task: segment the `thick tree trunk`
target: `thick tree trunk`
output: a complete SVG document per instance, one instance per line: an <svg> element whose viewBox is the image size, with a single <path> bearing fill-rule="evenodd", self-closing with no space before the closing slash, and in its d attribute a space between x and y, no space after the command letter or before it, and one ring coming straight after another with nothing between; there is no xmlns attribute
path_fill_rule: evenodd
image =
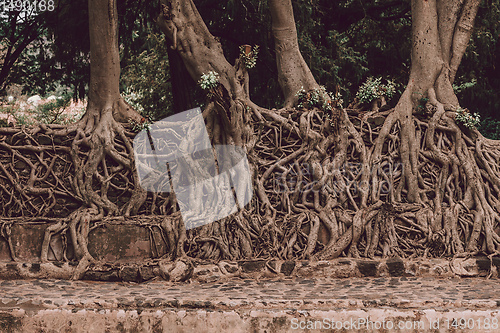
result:
<svg viewBox="0 0 500 333"><path fill-rule="evenodd" d="M141 123L145 120L129 105L124 101L119 92L120 64L119 60L116 0L89 0L89 15L91 71L89 89L89 99L86 113L78 123L69 127L62 132L76 131L70 153L75 171L72 186L83 203L81 207L59 223L47 228L42 248L41 261L47 260L52 235L69 230L76 258L80 263L73 277L79 280L90 263L94 261L87 248L87 241L91 223L99 220L105 215L112 215L120 213L126 216L135 214L146 198L146 192L140 188L137 175L134 169L134 156L130 140L127 136L123 125L129 122ZM131 193L128 203L122 207L108 198L111 180L122 171L132 174ZM48 133L56 136L63 134L60 130L47 130ZM107 165L111 161L117 166L109 169ZM117 134L121 140L114 140Z"/></svg>
<svg viewBox="0 0 500 333"><path fill-rule="evenodd" d="M414 102L428 94L429 90L433 90L440 102L448 106L458 106L458 101L451 86L461 59L465 51L472 32L473 23L481 0L456 0L452 1L436 0L412 0L412 65L409 83L412 93L412 98Z"/></svg>
<svg viewBox="0 0 500 333"><path fill-rule="evenodd" d="M109 123L111 118L105 119L108 113L117 121L124 123L129 121L134 121L140 123L142 117L125 102L121 96L119 90L120 66L118 43L118 17L116 5L116 0L89 0L89 15L90 51L91 71L89 89L89 100L86 114L83 119L86 123L86 130L92 130L102 120Z"/></svg>
<svg viewBox="0 0 500 333"><path fill-rule="evenodd" d="M223 53L221 45L208 30L192 0L184 1L171 1L162 1L161 12L156 21L159 26L170 40L173 48L180 56L193 80L198 81L203 74L214 72L219 75L220 86L211 93L213 97L204 113L208 127L214 143L231 143L241 146L251 146L252 125L248 120L251 102L247 93L248 72L239 59L237 59L234 66L229 63Z"/></svg>
<svg viewBox="0 0 500 333"><path fill-rule="evenodd" d="M198 81L201 75L214 71L220 75L220 81L230 95L236 98L244 98L245 94L240 83L236 82L234 79L236 75L236 68L229 63L224 56L221 45L208 30L192 0L181 1L169 0L162 0L162 10L157 19L157 24L170 40L174 49L180 54L189 73L194 80Z"/></svg>
<svg viewBox="0 0 500 333"><path fill-rule="evenodd" d="M196 84L189 74L184 65L183 61L178 52L169 47L167 47L170 74L172 85L173 109L174 113L177 113L194 108L196 107L193 100L193 92L196 87ZM171 45L173 44L169 43L167 44Z"/></svg>
<svg viewBox="0 0 500 333"><path fill-rule="evenodd" d="M415 138L415 128L413 122L413 114L422 100L429 99L440 113L436 118L440 117L445 108L454 111L459 107L458 100L452 89L452 59L460 59L465 51L463 39L467 37L466 47L471 31L470 25L464 36L463 22L472 23L480 1L476 0L465 1L461 0L450 1L438 0L412 0L412 63L409 81L406 89L396 107L396 113L402 127L402 136L410 139L401 142L401 155L405 168L405 178L408 188L408 201L413 202L420 202L425 199L418 185L418 143ZM438 159L443 163L451 163L442 156ZM392 126L394 122L386 122L387 127ZM434 147L430 142L428 148ZM376 151L375 159L380 152ZM437 156L442 154L434 152ZM438 197L437 201L443 199Z"/></svg>
<svg viewBox="0 0 500 333"><path fill-rule="evenodd" d="M445 248L448 253L474 252L482 249L494 254L499 248L499 237L493 230L494 223L500 221L497 200L492 198L491 191L498 191L498 177L485 160L485 149L491 149L490 153L497 156L498 144L484 138L475 128L459 127L455 117L460 105L451 85L471 34L472 26L480 1L476 0L412 0L412 66L408 84L393 113L389 115L376 141L371 158L372 165L379 163L389 131L396 125L400 126L401 141L399 148L400 156L403 167L403 186L407 201L428 207L420 219L424 224L429 226L429 239L433 246ZM457 232L459 216L465 210L473 212L474 218L474 229L469 240L462 240ZM429 119L420 120L422 115L415 119L414 114L423 110ZM427 170L422 165L430 165ZM428 178L435 180L429 184ZM498 171L498 165L493 168Z"/></svg>
<svg viewBox="0 0 500 333"><path fill-rule="evenodd" d="M269 5L272 18L272 28L275 41L275 49L278 72L278 80L285 97L285 106L290 107L297 101L296 93L302 88L308 91L319 87L303 58L298 45L297 33L291 0L270 0Z"/></svg>

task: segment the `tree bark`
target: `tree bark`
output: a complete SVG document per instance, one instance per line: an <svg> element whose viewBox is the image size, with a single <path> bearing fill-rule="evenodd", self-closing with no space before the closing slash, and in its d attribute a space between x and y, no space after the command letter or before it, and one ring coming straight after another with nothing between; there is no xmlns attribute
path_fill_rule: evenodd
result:
<svg viewBox="0 0 500 333"><path fill-rule="evenodd" d="M298 45L297 33L291 0L270 0L269 5L272 18L272 29L275 42L275 47L276 59L278 70L278 80L285 97L285 106L290 107L298 100L295 95L302 87L307 91L319 87L308 66L303 58Z"/></svg>
<svg viewBox="0 0 500 333"><path fill-rule="evenodd" d="M473 23L481 0L455 0L451 1L437 0L412 0L412 63L409 86L411 86L414 102L427 94L429 90L433 89L439 101L449 106L458 106L458 100L452 89L452 85L458 66L465 51L472 32Z"/></svg>
<svg viewBox="0 0 500 333"><path fill-rule="evenodd" d="M139 185L138 177L134 168L134 155L130 139L126 136L124 124L130 122L141 123L145 120L129 105L122 98L119 91L120 64L119 57L116 0L89 0L90 63L91 69L89 89L89 99L86 112L79 122L62 131L48 129L48 133L56 136L76 132L71 147L70 154L74 168L74 175L72 184L77 196L81 198L83 205L69 216L53 227L46 229L41 256L42 261L46 261L52 235L69 230L76 258L80 262L72 278L78 279L82 277L89 264L94 261L87 248L87 243L90 224L101 219L106 215L115 215L120 213L126 216L135 214L146 199L146 193ZM108 198L109 181L123 171L131 174L131 192L128 202L122 207ZM117 167L111 169L107 168L110 159ZM118 134L119 140L115 139Z"/></svg>
<svg viewBox="0 0 500 333"><path fill-rule="evenodd" d="M172 87L173 107L174 114L196 107L193 101L192 93L196 88L196 84L191 77L184 64L183 61L178 52L172 49L172 44L170 41L167 48L168 57Z"/></svg>
<svg viewBox="0 0 500 333"><path fill-rule="evenodd" d="M89 23L90 45L90 59L91 65L90 71L89 100L86 114L83 118L86 123L86 131L92 130L100 121L109 122L111 118L106 118L106 113L111 113L113 119L120 122L125 123L130 120L140 123L142 118L133 108L124 101L119 92L120 64L118 44L118 17L116 4L116 0L89 0Z"/></svg>
<svg viewBox="0 0 500 333"><path fill-rule="evenodd" d="M412 65L408 84L395 109L399 121L402 127L402 136L409 139L403 141L400 148L404 169L405 180L408 187L408 201L413 202L420 202L425 199L418 186L418 144L415 137L415 127L413 123L413 114L422 100L427 97L434 106L442 105L442 114L445 108L449 110L455 110L460 106L452 87L452 59L460 59L465 51L463 44L464 32L460 21L473 22L480 0L456 0L452 1L436 0L412 0ZM447 166L450 161L439 153L432 149L438 159ZM376 149L374 158L378 158L380 151ZM394 124L390 122L386 123L388 127ZM470 28L467 33L470 38ZM432 145L429 140L429 149ZM383 136L378 138L383 141ZM438 197L437 201L443 199Z"/></svg>

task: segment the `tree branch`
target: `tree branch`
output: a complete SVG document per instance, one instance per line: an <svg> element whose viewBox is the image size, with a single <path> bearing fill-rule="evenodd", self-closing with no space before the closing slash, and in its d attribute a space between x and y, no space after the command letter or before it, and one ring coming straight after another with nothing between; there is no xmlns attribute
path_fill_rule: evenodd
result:
<svg viewBox="0 0 500 333"><path fill-rule="evenodd" d="M481 0L466 0L456 27L454 31L453 40L452 51L450 63L450 82L453 83L457 71L468 44L473 30L474 22Z"/></svg>

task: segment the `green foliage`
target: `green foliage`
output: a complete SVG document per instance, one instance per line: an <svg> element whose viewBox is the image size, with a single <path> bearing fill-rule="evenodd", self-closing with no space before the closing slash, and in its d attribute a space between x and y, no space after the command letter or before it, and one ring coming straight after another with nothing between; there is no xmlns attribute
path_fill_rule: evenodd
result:
<svg viewBox="0 0 500 333"><path fill-rule="evenodd" d="M389 99L393 97L395 93L395 85L392 81L388 80L386 84L382 84L382 79L381 77L374 79L373 77L369 77L360 87L355 97L362 103L369 103L379 98L384 97L387 99Z"/></svg>
<svg viewBox="0 0 500 333"><path fill-rule="evenodd" d="M458 85L453 84L452 86L455 94L459 94L463 91L470 88L474 87L477 83L477 79L473 79L469 82L463 82L462 84Z"/></svg>
<svg viewBox="0 0 500 333"><path fill-rule="evenodd" d="M475 84L457 92L461 105L472 110L479 110L483 118L492 117L490 118L500 119L500 93L500 66L498 66L500 59L500 15L500 1L482 1L480 5L474 25L474 29L466 51L460 65L455 80L456 87L462 86L467 83L476 82Z"/></svg>
<svg viewBox="0 0 500 333"><path fill-rule="evenodd" d="M213 71L211 71L206 74L204 72L198 82L199 86L204 90L208 90L209 91L217 87L219 83L219 74Z"/></svg>
<svg viewBox="0 0 500 333"><path fill-rule="evenodd" d="M74 118L67 115L63 115L64 109L68 107L71 101L71 95L65 95L64 97L45 103L38 105L34 113L36 117L34 117L37 122L48 124L60 123L69 123Z"/></svg>
<svg viewBox="0 0 500 333"><path fill-rule="evenodd" d="M320 86L319 88L316 88L310 91L306 91L303 87L295 94L298 98L298 102L297 107L302 108L318 108L324 111L326 116L332 124L332 117L335 112L335 108L343 108L343 102L341 94L339 92L335 93L328 92L324 86Z"/></svg>
<svg viewBox="0 0 500 333"><path fill-rule="evenodd" d="M409 71L411 44L411 34L410 1L369 0L362 3L350 0L337 1L323 0L299 0L294 3L294 13L297 25L298 36L300 49L315 78L330 91L341 91L344 100L349 101L353 99L364 78L368 76L393 78L395 87L394 99L402 92L396 88L403 87L407 82Z"/></svg>
<svg viewBox="0 0 500 333"><path fill-rule="evenodd" d="M257 45L256 44L248 54L246 53L245 46L240 46L240 56L243 62L243 64L247 69L251 69L255 67L257 63L257 61L259 50L259 46Z"/></svg>
<svg viewBox="0 0 500 333"><path fill-rule="evenodd" d="M18 102L14 102L1 106L0 107L0 114L7 114L15 121L16 125L21 125L30 126L38 123L49 124L69 124L79 120L86 110L84 108L75 113L69 114L64 112L70 104L72 99L72 95L66 94L52 101L47 102L43 102L31 110L29 107L22 107ZM7 121L3 121L0 126L8 126Z"/></svg>
<svg viewBox="0 0 500 333"><path fill-rule="evenodd" d="M429 100L429 98L427 97L423 97L419 99L419 105L424 105L425 107L425 105Z"/></svg>
<svg viewBox="0 0 500 333"><path fill-rule="evenodd" d="M468 128L472 128L480 124L480 115L477 113L472 114L466 109L459 107L456 111L456 118L455 118L458 122L463 124L464 126Z"/></svg>
<svg viewBox="0 0 500 333"><path fill-rule="evenodd" d="M487 138L495 140L500 140L500 120L494 119L490 117L483 120L478 128L479 131Z"/></svg>
<svg viewBox="0 0 500 333"><path fill-rule="evenodd" d="M172 100L168 58L167 55L165 36L162 34L151 33L147 36L146 43L146 49L137 55L131 55L127 62L130 64L123 69L121 77L122 95L126 101L148 120L154 120L163 118L171 114L172 107L171 100Z"/></svg>
<svg viewBox="0 0 500 333"><path fill-rule="evenodd" d="M416 113L422 115L426 113L426 105L429 100L429 98L427 97L423 97L418 100L418 103L416 107Z"/></svg>
<svg viewBox="0 0 500 333"><path fill-rule="evenodd" d="M151 126L151 122L146 120L146 121L141 122L137 122L133 120L129 119L129 123L132 127L132 130L135 132L139 132L145 129L147 129L149 130Z"/></svg>
<svg viewBox="0 0 500 333"><path fill-rule="evenodd" d="M0 5L0 94L4 94L7 87L13 83L20 83L22 78L12 72L13 70L22 65L23 59L34 40L42 41L42 35L46 33L46 13L41 13L33 8L26 10L15 10L12 8L19 8L28 5L21 1L6 1Z"/></svg>
<svg viewBox="0 0 500 333"><path fill-rule="evenodd" d="M25 117L22 117L22 110L19 105L20 104L16 103L12 102L13 103L3 104L5 105L0 105L0 114L8 115L6 116L8 117L4 120L0 120L0 127L4 127L8 126L9 121L7 121L11 118L15 119L16 123L22 125L26 125L27 123Z"/></svg>
<svg viewBox="0 0 500 333"><path fill-rule="evenodd" d="M327 92L324 86L320 86L319 88L316 88L308 92L302 87L296 94L298 98L298 102L297 107L302 108L311 108L315 107L326 111L332 112L333 108L336 107L342 108L343 101L340 94L335 94Z"/></svg>

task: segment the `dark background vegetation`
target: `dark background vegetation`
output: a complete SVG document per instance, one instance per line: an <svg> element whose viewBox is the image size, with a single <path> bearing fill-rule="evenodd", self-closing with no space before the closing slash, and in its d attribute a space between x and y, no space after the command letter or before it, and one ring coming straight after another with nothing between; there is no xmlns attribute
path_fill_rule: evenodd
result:
<svg viewBox="0 0 500 333"><path fill-rule="evenodd" d="M361 83L371 76L394 80L399 94L403 90L409 75L411 46L410 41L411 17L409 0L351 1L309 0L293 1L300 47L305 59L319 83L325 86L328 91L339 91L345 101L351 101ZM0 23L0 95L6 96L12 86L22 87L22 93L28 95L41 95L69 93L76 99L85 99L89 77L89 59L88 12L86 0L59 0L54 12L31 13L19 12L2 12ZM156 1L118 0L120 44L122 72L122 91L126 99L152 120L161 118L172 113L203 104L204 99L196 84L183 68L181 59L169 48L165 39L153 22L159 7ZM282 99L277 79L270 17L266 0L194 0L210 31L221 40L227 58L232 63L238 56L240 44L260 45L259 57L256 68L250 72L252 100L265 107L281 107ZM456 77L455 88L462 106L482 115L481 131L490 138L500 139L500 66L499 62L500 28L500 2L496 0L484 0L480 6L473 35ZM393 99L393 103L399 99L398 93Z"/></svg>

